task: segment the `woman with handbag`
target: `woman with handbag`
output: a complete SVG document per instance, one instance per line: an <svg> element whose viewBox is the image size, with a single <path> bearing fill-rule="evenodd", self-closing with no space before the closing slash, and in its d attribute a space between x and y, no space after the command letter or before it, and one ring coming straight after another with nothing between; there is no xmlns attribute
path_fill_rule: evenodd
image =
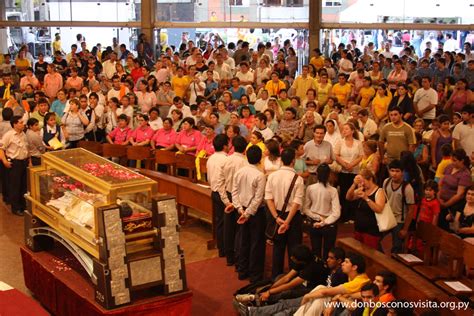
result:
<svg viewBox="0 0 474 316"><path fill-rule="evenodd" d="M314 255L322 259L326 259L330 250L335 246L337 231L337 226L335 222L340 218L340 204L337 189L329 184L329 179L331 171L328 164L320 164L317 169L317 176L318 182L309 186L306 191L303 225L307 230L310 236L312 250Z"/></svg>
<svg viewBox="0 0 474 316"><path fill-rule="evenodd" d="M372 248L377 249L382 236L378 226L375 214L383 212L386 202L386 198L383 192L376 183L375 175L367 169L364 169L356 176L352 185L349 189L346 196L347 200L354 201L355 217L354 227L355 229L354 238L364 244Z"/></svg>

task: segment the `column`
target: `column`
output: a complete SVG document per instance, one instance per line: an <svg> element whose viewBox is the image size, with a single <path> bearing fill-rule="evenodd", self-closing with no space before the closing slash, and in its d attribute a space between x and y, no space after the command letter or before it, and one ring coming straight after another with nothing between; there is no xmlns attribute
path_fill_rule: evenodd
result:
<svg viewBox="0 0 474 316"><path fill-rule="evenodd" d="M156 18L156 4L157 0L141 0L141 29L140 33L144 33L149 42L152 47L155 54L156 54L156 42L154 32L154 25Z"/></svg>
<svg viewBox="0 0 474 316"><path fill-rule="evenodd" d="M0 31L0 54L4 54L8 52L8 39L7 28L1 28ZM4 1L0 1L0 20L2 21L6 21L6 2Z"/></svg>
<svg viewBox="0 0 474 316"><path fill-rule="evenodd" d="M310 55L312 50L320 46L320 34L321 24L322 14L321 16L322 10L322 0L310 0L309 3L309 41Z"/></svg>

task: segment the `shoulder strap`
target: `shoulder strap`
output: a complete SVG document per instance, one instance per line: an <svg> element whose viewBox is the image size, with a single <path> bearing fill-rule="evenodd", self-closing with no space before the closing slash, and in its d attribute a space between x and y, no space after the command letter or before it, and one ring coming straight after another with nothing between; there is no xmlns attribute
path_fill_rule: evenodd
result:
<svg viewBox="0 0 474 316"><path fill-rule="evenodd" d="M291 194L295 185L296 181L298 177L299 176L295 173L285 199L284 204L281 211L284 212L285 212L288 205Z"/></svg>

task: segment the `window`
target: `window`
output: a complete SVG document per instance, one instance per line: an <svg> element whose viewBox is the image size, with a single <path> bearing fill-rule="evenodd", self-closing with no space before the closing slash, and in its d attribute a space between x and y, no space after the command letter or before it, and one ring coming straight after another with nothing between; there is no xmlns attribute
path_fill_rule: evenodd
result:
<svg viewBox="0 0 474 316"><path fill-rule="evenodd" d="M264 0L263 3L264 6L281 6L281 0Z"/></svg>
<svg viewBox="0 0 474 316"><path fill-rule="evenodd" d="M234 6L242 6L243 4L243 0L229 0L229 5Z"/></svg>
<svg viewBox="0 0 474 316"><path fill-rule="evenodd" d="M341 1L324 1L324 5L322 6L329 7L340 7L342 6Z"/></svg>

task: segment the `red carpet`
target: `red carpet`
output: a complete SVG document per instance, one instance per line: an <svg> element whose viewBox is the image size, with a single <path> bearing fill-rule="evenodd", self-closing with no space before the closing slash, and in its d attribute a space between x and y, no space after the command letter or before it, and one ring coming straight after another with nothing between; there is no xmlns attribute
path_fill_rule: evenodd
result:
<svg viewBox="0 0 474 316"><path fill-rule="evenodd" d="M193 292L192 307L192 316L228 315L227 316L235 315L232 305L232 294L238 289L248 284L248 281L239 281L233 267L227 267L225 258L214 258L192 263L186 265L187 280L189 289Z"/></svg>

